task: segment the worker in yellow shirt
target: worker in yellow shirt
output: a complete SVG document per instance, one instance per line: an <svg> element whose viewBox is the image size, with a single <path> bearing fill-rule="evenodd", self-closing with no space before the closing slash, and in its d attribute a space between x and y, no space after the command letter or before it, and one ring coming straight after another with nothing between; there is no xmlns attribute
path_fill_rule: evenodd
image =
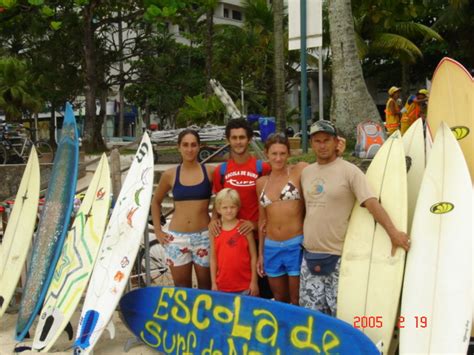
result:
<svg viewBox="0 0 474 355"><path fill-rule="evenodd" d="M386 104L385 115L386 121L385 119L385 124L387 131L388 135L390 135L398 129L400 128L401 108L399 102L400 96L400 92L401 88L394 86L392 86L388 91L389 96L388 100Z"/></svg>

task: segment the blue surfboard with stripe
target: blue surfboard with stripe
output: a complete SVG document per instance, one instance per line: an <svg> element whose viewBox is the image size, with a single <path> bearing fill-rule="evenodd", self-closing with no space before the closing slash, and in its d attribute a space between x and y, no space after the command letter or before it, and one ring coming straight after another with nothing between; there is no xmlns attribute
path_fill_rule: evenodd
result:
<svg viewBox="0 0 474 355"><path fill-rule="evenodd" d="M72 106L67 102L61 135L54 161L44 205L42 210L36 235L34 240L31 258L28 263L29 267L21 301L19 314L16 326L16 338L19 342L24 339L41 307L50 283L52 279L56 264L60 255L68 228L72 211L78 172L79 149L77 129Z"/></svg>

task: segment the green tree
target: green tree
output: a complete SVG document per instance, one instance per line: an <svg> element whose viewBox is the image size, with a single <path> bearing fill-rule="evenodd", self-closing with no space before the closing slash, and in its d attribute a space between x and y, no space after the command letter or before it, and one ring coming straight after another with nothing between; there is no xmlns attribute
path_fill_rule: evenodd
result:
<svg viewBox="0 0 474 355"><path fill-rule="evenodd" d="M203 47L190 47L177 43L164 27L160 32L149 38L142 44L147 55L142 57L139 61L133 63L132 68L136 76L134 82L125 89L127 99L145 110L145 117L149 117L152 112L157 114L161 120L162 126L174 127L177 113L179 108L184 105L185 96L194 96L203 92L206 85L204 71L205 61Z"/></svg>
<svg viewBox="0 0 474 355"><path fill-rule="evenodd" d="M241 79L243 77L246 103L248 112L256 112L269 115L274 113L274 100L275 90L273 72L274 64L273 60L274 46L273 23L273 12L265 0L245 0L243 3L245 16L243 26L221 25L216 27L214 53L214 72L218 73L217 78L233 98L239 97Z"/></svg>
<svg viewBox="0 0 474 355"><path fill-rule="evenodd" d="M424 57L420 46L423 42L442 41L440 34L420 21L427 9L422 1L393 1L359 0L353 2L356 37L360 58L369 57L393 61L401 63L402 88L406 95L409 88L409 67Z"/></svg>
<svg viewBox="0 0 474 355"><path fill-rule="evenodd" d="M208 122L222 124L224 116L225 110L224 106L217 97L213 95L205 98L202 94L192 97L186 97L185 102L185 106L180 109L178 113L177 120L179 127L185 127L191 124L203 125Z"/></svg>
<svg viewBox="0 0 474 355"><path fill-rule="evenodd" d="M436 50L461 62L467 68L474 68L474 46L472 46L474 15L474 2L469 0L430 0L427 5L430 12L430 19L433 24L432 28L439 32L443 37L446 40L436 48ZM436 60L436 65L440 60Z"/></svg>
<svg viewBox="0 0 474 355"><path fill-rule="evenodd" d="M210 85L210 79L212 78L213 52L214 23L214 12L216 7L218 3L218 0L202 0L206 11L206 33L205 37L206 59L205 71L206 73L206 95L208 96L212 94L212 89Z"/></svg>
<svg viewBox="0 0 474 355"><path fill-rule="evenodd" d="M7 122L21 122L24 113L35 113L39 111L43 104L42 100L36 89L38 82L38 78L34 78L26 61L21 60L11 57L0 58L0 106L5 112Z"/></svg>

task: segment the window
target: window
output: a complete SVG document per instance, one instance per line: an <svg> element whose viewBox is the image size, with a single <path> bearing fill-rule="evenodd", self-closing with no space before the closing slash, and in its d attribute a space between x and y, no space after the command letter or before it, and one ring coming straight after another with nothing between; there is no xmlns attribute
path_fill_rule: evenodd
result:
<svg viewBox="0 0 474 355"><path fill-rule="evenodd" d="M225 8L224 7L223 14L224 18L229 18L229 9Z"/></svg>
<svg viewBox="0 0 474 355"><path fill-rule="evenodd" d="M232 12L232 19L240 21L242 21L242 13L240 11L234 10Z"/></svg>

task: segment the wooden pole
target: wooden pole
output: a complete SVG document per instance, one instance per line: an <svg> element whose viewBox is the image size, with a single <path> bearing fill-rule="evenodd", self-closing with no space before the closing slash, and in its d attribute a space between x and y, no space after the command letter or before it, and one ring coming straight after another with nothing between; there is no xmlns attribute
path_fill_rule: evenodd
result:
<svg viewBox="0 0 474 355"><path fill-rule="evenodd" d="M121 175L120 154L117 148L114 148L111 153L110 158L110 162L112 182L112 186L113 200L115 204L117 198L118 198L121 188Z"/></svg>

